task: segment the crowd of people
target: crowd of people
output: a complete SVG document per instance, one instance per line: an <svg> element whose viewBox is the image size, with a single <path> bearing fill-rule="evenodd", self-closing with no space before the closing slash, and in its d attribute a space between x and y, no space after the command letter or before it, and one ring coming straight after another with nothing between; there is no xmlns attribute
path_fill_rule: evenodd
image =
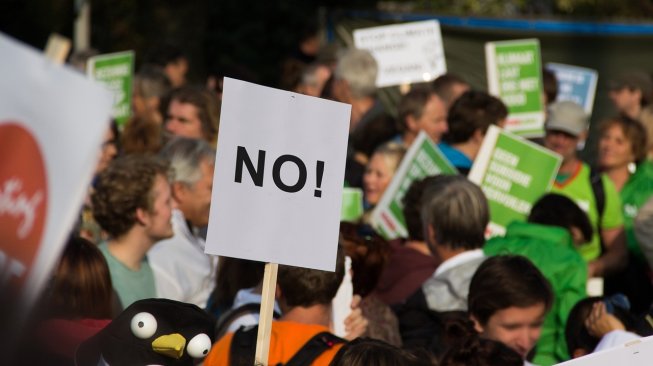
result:
<svg viewBox="0 0 653 366"><path fill-rule="evenodd" d="M589 115L576 103L556 100L556 77L544 69L545 133L540 143L563 158L551 192L536 200L526 220L511 223L503 237L485 237L491 213L483 190L466 179L490 125L505 126L509 110L500 99L474 87L458 75L446 74L431 82L414 85L398 102L397 116L390 115L376 94L377 62L367 50L345 49L330 57L318 53L314 34L307 36L282 67L282 86L288 90L352 105L344 186L363 189L365 214L356 222L342 222L335 273L287 266L279 268L268 364L307 365L550 365L610 347L620 342L653 334L653 325L646 322L653 300L651 269L653 265L653 133L653 89L650 75L634 71L615 76L609 93L616 112L600 123L596 165L591 167L579 157L578 148L588 137ZM152 319L146 299L162 298L195 305L208 317L192 317L211 322L210 341L188 341L188 354L205 365L253 365L264 264L241 259L211 256L204 253L214 174L221 99L221 80L212 77L206 84L190 84L186 79L190 60L176 47L162 46L145 56L135 75L132 116L124 126L108 125L95 174L77 224L35 312L33 321L39 352L30 352L43 365L72 365L88 340L111 342L123 331L147 340ZM405 153L420 132L424 131L460 174L438 175L415 181L404 196L403 210L408 236L388 242L374 230L370 214L393 178ZM332 302L343 281L345 256L351 258L351 275L354 295L344 337L333 336ZM588 298L587 283L593 277L604 278L604 296ZM181 353L153 346L153 351L180 361ZM109 327L127 314L131 317L131 325ZM123 342L121 348L137 347L137 342Z"/></svg>

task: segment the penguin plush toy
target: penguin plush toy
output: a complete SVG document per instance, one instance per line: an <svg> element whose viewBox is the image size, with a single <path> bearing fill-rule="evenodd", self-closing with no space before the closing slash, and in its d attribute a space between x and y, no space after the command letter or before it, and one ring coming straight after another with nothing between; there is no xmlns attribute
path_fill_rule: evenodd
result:
<svg viewBox="0 0 653 366"><path fill-rule="evenodd" d="M195 305L164 299L148 299L134 302L100 332L80 345L76 353L76 366L136 366L159 365L178 365L191 366L207 355L214 341L214 318Z"/></svg>

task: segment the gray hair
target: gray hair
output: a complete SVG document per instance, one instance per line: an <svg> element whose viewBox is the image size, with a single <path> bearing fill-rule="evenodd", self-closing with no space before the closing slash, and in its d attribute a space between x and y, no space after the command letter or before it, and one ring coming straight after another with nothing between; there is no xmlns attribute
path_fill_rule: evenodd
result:
<svg viewBox="0 0 653 366"><path fill-rule="evenodd" d="M377 62L369 51L356 49L349 49L340 56L334 74L335 78L344 80L348 82L352 96L356 98L368 97L374 95L376 91L376 81L378 70Z"/></svg>
<svg viewBox="0 0 653 366"><path fill-rule="evenodd" d="M182 137L175 137L167 143L161 151L160 156L169 161L173 172L173 183L178 182L191 186L198 182L202 175L200 168L201 162L206 162L212 165L215 163L215 151L205 140Z"/></svg>
<svg viewBox="0 0 653 366"><path fill-rule="evenodd" d="M465 249L469 250L482 247L485 241L484 236L485 230L489 220L489 209L487 200L480 188L463 176L457 175L441 175L436 177L423 193L421 203L421 213L424 231L429 225L433 229L435 236L435 243L428 241L431 248L435 245L447 246L452 249Z"/></svg>

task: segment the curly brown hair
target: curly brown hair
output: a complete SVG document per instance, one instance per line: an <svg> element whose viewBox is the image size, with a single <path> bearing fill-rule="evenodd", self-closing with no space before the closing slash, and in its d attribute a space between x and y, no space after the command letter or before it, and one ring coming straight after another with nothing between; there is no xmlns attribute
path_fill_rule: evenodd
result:
<svg viewBox="0 0 653 366"><path fill-rule="evenodd" d="M151 211L154 198L151 193L157 175L161 175L169 180L170 172L168 163L154 156L148 155L131 155L114 160L105 171L100 174L97 181L92 195L93 213L95 219L104 230L113 238L117 238L128 232L136 222L136 210L140 208Z"/></svg>

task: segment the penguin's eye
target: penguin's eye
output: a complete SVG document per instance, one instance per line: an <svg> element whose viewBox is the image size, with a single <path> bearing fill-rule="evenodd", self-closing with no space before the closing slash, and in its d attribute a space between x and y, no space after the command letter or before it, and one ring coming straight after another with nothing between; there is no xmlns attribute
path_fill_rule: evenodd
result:
<svg viewBox="0 0 653 366"><path fill-rule="evenodd" d="M132 318L131 323L131 330L133 334L137 337L142 339L146 339L152 337L155 333L157 329L157 323L156 318L151 314L146 312L142 312L137 314Z"/></svg>
<svg viewBox="0 0 653 366"><path fill-rule="evenodd" d="M201 358L206 356L210 350L212 344L211 340L208 335L202 333L193 337L190 341L187 346L187 351L190 356L194 358Z"/></svg>

